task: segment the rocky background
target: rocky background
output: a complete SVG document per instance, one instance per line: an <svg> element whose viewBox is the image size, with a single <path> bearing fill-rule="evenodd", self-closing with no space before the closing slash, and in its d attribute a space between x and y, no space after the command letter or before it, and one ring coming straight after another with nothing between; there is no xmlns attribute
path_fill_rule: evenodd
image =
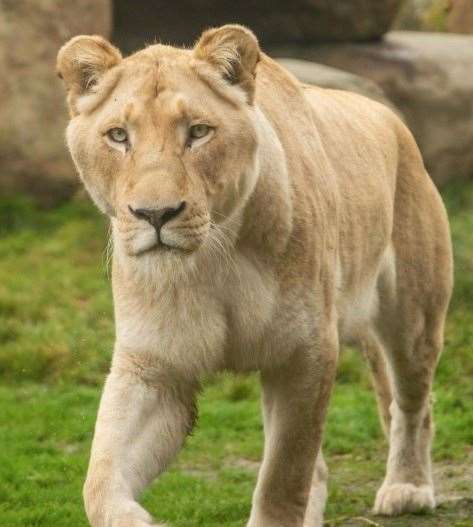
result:
<svg viewBox="0 0 473 527"><path fill-rule="evenodd" d="M205 27L231 22L246 24L257 34L265 51L276 57L302 81L322 86L352 90L385 102L401 114L413 132L423 153L426 165L436 183L441 185L453 178L470 178L473 173L473 0L293 0L289 2L266 2L254 0L212 0L169 2L162 0L131 2L124 0L0 0L0 195L22 192L34 196L41 204L50 205L69 197L77 190L78 182L64 145L64 130L67 119L62 87L55 75L54 65L58 48L73 35L84 33L101 34L112 39L125 52L131 52L156 40L189 46Z"/></svg>
<svg viewBox="0 0 473 527"><path fill-rule="evenodd" d="M64 132L67 121L67 114L64 102L64 90L55 73L56 56L60 46L74 35L86 33L110 34L112 27L112 6L108 0L78 0L73 2L66 0L0 0L0 195L22 192L32 195L46 205L53 204L68 197L77 189L78 181L65 147Z"/></svg>

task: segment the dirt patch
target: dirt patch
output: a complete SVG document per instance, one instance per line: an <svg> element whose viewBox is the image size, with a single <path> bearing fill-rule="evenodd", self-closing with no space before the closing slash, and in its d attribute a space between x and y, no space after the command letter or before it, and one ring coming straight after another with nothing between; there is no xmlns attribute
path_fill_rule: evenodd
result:
<svg viewBox="0 0 473 527"><path fill-rule="evenodd" d="M470 449L461 461L443 461L434 463L434 479L436 487L437 508L431 513L408 515L392 518L385 518L372 515L369 508L357 516L343 516L325 519L324 527L358 527L363 526L386 527L473 527L473 449ZM345 456L341 457L330 464L334 466L332 477L340 482L349 481L347 490L356 485L362 485L373 498L381 480L375 481L365 465L370 463L365 460L360 460L357 473L354 473L355 459L347 460Z"/></svg>
<svg viewBox="0 0 473 527"><path fill-rule="evenodd" d="M368 508L358 515L350 516L328 517L324 523L324 527L360 527L364 526L381 527L473 527L473 449L470 449L461 461L443 461L434 463L434 476L436 487L436 493L438 506L434 512L430 513L411 515L405 515L394 518L383 518L372 515ZM374 499L375 492L383 479L375 476L373 472L380 472L384 470L378 461L367 460L362 458L354 458L350 455L329 457L330 471L330 479L347 487L347 492L351 488L363 487L365 493ZM229 459L225 464L225 468L240 469L256 474L261 463L243 458ZM204 471L186 470L187 473L192 473L202 477L216 477L216 472Z"/></svg>

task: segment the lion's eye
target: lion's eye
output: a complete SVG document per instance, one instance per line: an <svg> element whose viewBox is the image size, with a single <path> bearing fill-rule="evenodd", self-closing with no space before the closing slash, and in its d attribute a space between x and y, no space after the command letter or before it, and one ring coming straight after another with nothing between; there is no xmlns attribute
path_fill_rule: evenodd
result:
<svg viewBox="0 0 473 527"><path fill-rule="evenodd" d="M123 143L127 142L128 138L128 135L125 129L117 127L110 129L107 133L108 137L113 141L119 143Z"/></svg>
<svg viewBox="0 0 473 527"><path fill-rule="evenodd" d="M191 139L197 139L205 137L209 132L211 128L207 125L203 124L196 124L198 125L191 126L190 129L189 134Z"/></svg>

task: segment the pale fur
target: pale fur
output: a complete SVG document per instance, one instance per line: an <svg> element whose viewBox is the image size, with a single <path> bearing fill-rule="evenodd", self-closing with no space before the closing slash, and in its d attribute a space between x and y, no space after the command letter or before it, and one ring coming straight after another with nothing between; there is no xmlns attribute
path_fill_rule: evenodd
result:
<svg viewBox="0 0 473 527"><path fill-rule="evenodd" d="M118 50L99 37L79 37L65 45L58 56L58 69L68 89L71 118L67 134L68 145L80 175L98 206L111 217L114 243L113 273L116 331L114 358L101 401L84 495L87 514L92 527L145 527L154 523L137 501L144 488L166 468L181 446L196 417L195 400L201 378L222 370L261 372L266 443L248 527L321 527L325 503L327 472L320 448L324 420L336 369L339 341L360 343L369 359L390 449L386 478L376 497L375 512L389 515L435 506L430 461L431 418L430 395L433 373L442 346L444 321L452 287L452 260L447 218L438 194L427 174L411 134L390 110L359 95L304 86L260 51L254 34L238 25L205 32L193 51L154 45L123 60ZM160 246L153 226L131 214L129 208L174 206L185 199L186 209L162 228ZM197 121L211 125L214 131L191 147L186 142L189 127ZM114 126L127 126L130 138L129 149L109 142L105 131Z"/></svg>

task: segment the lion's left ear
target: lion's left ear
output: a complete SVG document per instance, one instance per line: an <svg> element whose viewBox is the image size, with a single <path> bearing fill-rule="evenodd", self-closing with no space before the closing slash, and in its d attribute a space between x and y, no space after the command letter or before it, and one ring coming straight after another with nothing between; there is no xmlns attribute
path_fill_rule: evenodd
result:
<svg viewBox="0 0 473 527"><path fill-rule="evenodd" d="M200 38L194 48L194 55L199 59L204 60L215 66L226 80L232 84L238 85L247 93L249 102L253 102L256 66L260 58L260 48L256 37L251 30L239 25L224 25L224 26L205 31Z"/></svg>

